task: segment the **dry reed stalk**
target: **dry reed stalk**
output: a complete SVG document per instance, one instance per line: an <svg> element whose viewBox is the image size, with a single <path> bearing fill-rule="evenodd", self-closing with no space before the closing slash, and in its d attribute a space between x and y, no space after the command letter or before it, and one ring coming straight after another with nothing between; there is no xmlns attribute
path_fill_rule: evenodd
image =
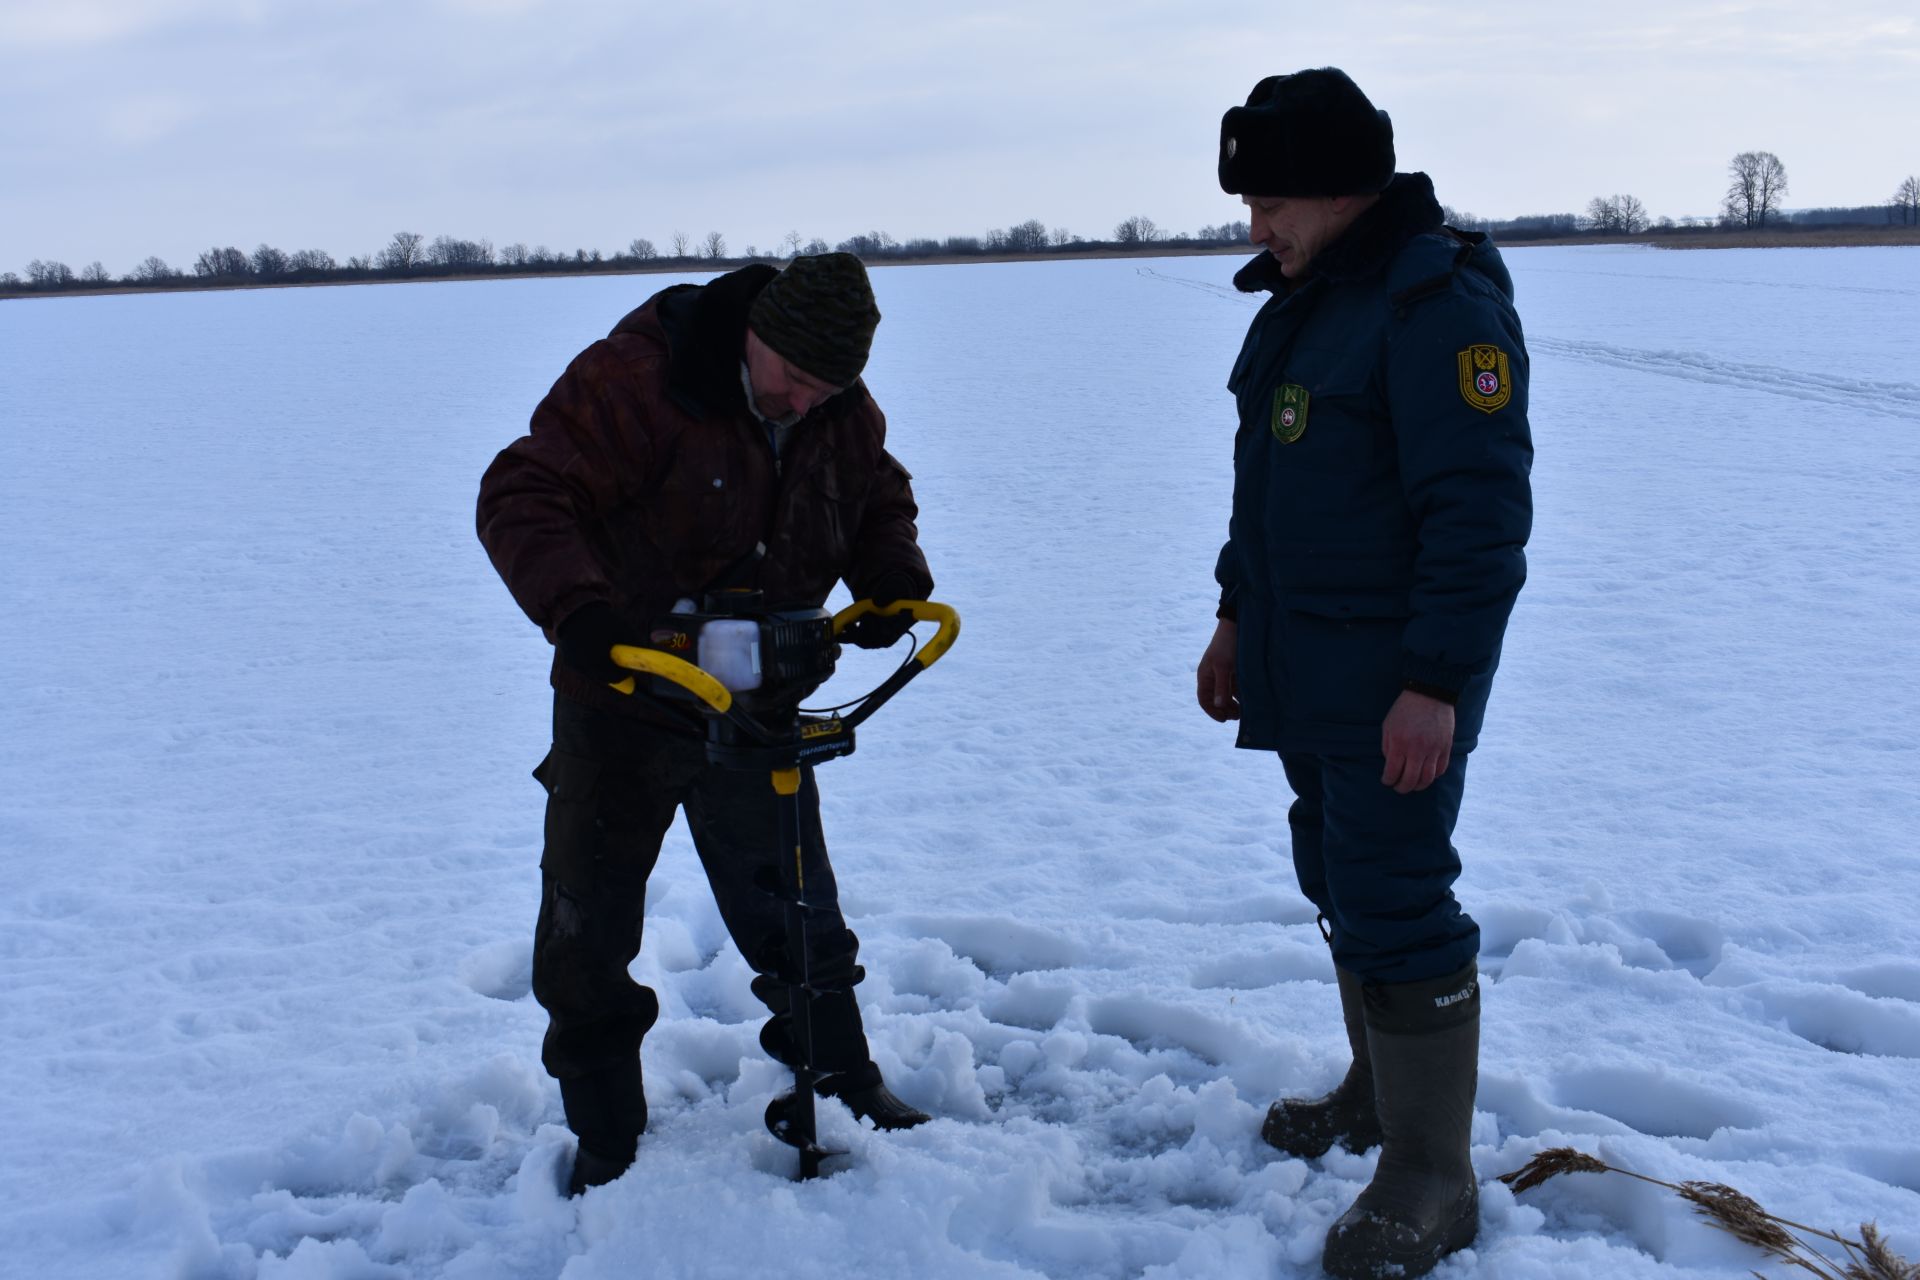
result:
<svg viewBox="0 0 1920 1280"><path fill-rule="evenodd" d="M1862 1226L1861 1256L1864 1263L1850 1263L1846 1273L1846 1280L1920 1280L1920 1265L1909 1263L1892 1252L1874 1224L1869 1223Z"/></svg>
<svg viewBox="0 0 1920 1280"><path fill-rule="evenodd" d="M1775 1216L1745 1194L1725 1184L1694 1181L1676 1184L1614 1166L1568 1146L1543 1150L1521 1168L1498 1177L1518 1194L1567 1172L1616 1173L1666 1188L1690 1203L1709 1224L1787 1264L1806 1270L1825 1280L1920 1280L1920 1267L1894 1254L1874 1224L1863 1224L1859 1241ZM1848 1254L1845 1264L1833 1260L1794 1234L1795 1230L1838 1244Z"/></svg>

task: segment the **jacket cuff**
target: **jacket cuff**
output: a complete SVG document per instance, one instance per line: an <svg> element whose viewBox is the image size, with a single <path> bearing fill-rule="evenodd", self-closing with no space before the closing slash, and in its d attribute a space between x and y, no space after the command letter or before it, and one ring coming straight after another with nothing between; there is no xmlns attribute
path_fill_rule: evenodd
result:
<svg viewBox="0 0 1920 1280"><path fill-rule="evenodd" d="M863 584L866 590L857 592L849 582L849 590L855 599L925 600L930 598L932 584L930 579L903 569L891 569L878 575L870 582Z"/></svg>
<svg viewBox="0 0 1920 1280"><path fill-rule="evenodd" d="M1471 668L1440 662L1409 653L1403 653L1401 674L1403 688L1452 704L1457 703L1472 675Z"/></svg>
<svg viewBox="0 0 1920 1280"><path fill-rule="evenodd" d="M1450 705L1457 705L1460 694L1458 690L1450 690L1411 679L1407 679L1402 682L1403 690L1416 693Z"/></svg>
<svg viewBox="0 0 1920 1280"><path fill-rule="evenodd" d="M1237 605L1232 599L1223 598L1216 610L1216 618L1218 619L1237 623Z"/></svg>
<svg viewBox="0 0 1920 1280"><path fill-rule="evenodd" d="M583 607L595 603L610 603L605 590L594 588L583 588L570 591L558 598L548 612L550 621L543 629L549 641L557 643L559 632L568 620Z"/></svg>

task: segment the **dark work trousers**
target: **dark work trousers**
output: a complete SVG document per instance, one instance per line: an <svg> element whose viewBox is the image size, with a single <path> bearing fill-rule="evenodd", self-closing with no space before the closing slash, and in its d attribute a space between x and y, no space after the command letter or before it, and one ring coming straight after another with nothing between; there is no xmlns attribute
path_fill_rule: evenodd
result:
<svg viewBox="0 0 1920 1280"><path fill-rule="evenodd" d="M677 809L682 808L723 921L749 965L777 983L755 983L775 1015L761 1039L773 1055L788 1061L787 1001L788 957L784 902L765 891L779 880L776 796L767 770L725 770L707 763L701 738L590 708L556 696L552 751L534 773L548 790L540 910L535 935L532 988L549 1017L542 1062L554 1077L573 1080L631 1060L658 1014L657 996L626 972L641 946L646 883ZM861 1017L851 988L862 974L855 963L858 942L843 920L820 824L818 792L811 769L803 769L800 794L803 864L809 901L829 908L811 915L808 925L811 976L816 987L833 987L812 1002L815 1066L824 1072L871 1072Z"/></svg>
<svg viewBox="0 0 1920 1280"><path fill-rule="evenodd" d="M1280 753L1285 774L1297 798L1288 815L1296 873L1301 890L1326 919L1335 963L1372 984L1408 983L1454 974L1477 956L1479 927L1464 913L1451 891L1462 865L1450 841L1463 794L1466 756L1454 754L1446 771L1426 789L1403 796L1381 782L1385 760Z"/></svg>

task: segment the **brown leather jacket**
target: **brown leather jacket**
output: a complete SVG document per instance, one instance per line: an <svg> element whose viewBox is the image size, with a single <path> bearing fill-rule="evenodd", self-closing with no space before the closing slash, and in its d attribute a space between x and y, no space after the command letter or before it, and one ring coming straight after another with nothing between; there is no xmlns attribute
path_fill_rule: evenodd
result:
<svg viewBox="0 0 1920 1280"><path fill-rule="evenodd" d="M861 382L822 404L795 426L777 462L765 427L747 405L739 374L748 305L776 272L754 264L700 286L677 285L658 293L576 357L532 415L529 432L500 453L482 477L477 512L478 537L517 603L551 640L570 612L592 601L607 600L632 621L636 637L680 599L723 587L759 588L771 606L819 606L841 578L858 599L883 579L910 580L919 599L931 592L932 579L919 548L909 473L884 449L885 419ZM645 700L617 694L564 664L556 654L551 681L558 693L578 701L655 720Z"/></svg>

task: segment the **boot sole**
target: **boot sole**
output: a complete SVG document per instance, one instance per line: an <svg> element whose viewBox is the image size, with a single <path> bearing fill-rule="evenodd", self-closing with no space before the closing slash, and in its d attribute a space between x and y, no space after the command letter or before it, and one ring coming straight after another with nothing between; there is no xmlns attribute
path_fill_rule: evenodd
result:
<svg viewBox="0 0 1920 1280"><path fill-rule="evenodd" d="M1438 1240L1422 1249L1403 1251L1386 1248L1374 1249L1355 1244L1353 1257L1340 1249L1340 1242L1330 1237L1323 1253L1322 1268L1335 1280L1406 1280L1426 1274L1448 1256L1472 1244L1478 1235L1477 1194L1465 1210L1441 1232Z"/></svg>

